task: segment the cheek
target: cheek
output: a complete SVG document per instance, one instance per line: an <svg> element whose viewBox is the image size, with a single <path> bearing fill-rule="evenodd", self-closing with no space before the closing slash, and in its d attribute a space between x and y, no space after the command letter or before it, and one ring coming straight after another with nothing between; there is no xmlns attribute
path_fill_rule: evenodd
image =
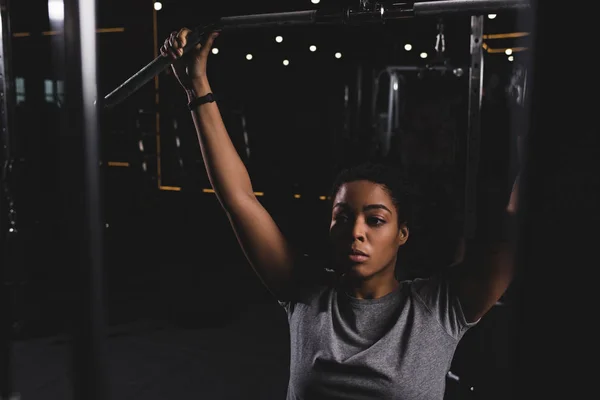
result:
<svg viewBox="0 0 600 400"><path fill-rule="evenodd" d="M372 236L371 245L383 254L393 253L397 252L398 248L398 237L396 229L386 229L384 230L378 231Z"/></svg>
<svg viewBox="0 0 600 400"><path fill-rule="evenodd" d="M335 227L336 226L332 226L329 231L329 241L333 249L334 248L335 249L341 246L343 241L343 235L340 229Z"/></svg>

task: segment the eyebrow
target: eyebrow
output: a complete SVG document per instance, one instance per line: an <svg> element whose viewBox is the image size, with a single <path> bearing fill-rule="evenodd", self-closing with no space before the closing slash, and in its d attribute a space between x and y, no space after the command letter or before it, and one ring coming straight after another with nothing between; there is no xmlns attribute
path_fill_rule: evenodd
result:
<svg viewBox="0 0 600 400"><path fill-rule="evenodd" d="M392 212L389 208L382 204L370 204L363 207L363 211L367 211L375 209L382 209L387 211L391 214L393 213ZM343 208L344 208L348 207L348 204L344 202L339 202L334 205L334 209L338 207Z"/></svg>

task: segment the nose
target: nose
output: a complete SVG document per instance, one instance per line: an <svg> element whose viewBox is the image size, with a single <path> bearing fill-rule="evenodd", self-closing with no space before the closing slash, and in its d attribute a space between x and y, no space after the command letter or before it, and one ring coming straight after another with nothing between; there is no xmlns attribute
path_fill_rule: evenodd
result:
<svg viewBox="0 0 600 400"><path fill-rule="evenodd" d="M365 241L365 231L366 233L365 224L360 220L362 219L357 219L354 224L353 226L352 233L352 238L361 242Z"/></svg>

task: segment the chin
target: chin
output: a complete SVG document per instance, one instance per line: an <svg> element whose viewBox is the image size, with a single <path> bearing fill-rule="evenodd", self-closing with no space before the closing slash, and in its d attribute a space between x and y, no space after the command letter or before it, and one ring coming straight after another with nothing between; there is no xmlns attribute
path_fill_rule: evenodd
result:
<svg viewBox="0 0 600 400"><path fill-rule="evenodd" d="M344 270L347 275L356 278L360 279L364 279L368 278L373 275L374 275L375 271L374 271L365 264L353 264L345 267Z"/></svg>

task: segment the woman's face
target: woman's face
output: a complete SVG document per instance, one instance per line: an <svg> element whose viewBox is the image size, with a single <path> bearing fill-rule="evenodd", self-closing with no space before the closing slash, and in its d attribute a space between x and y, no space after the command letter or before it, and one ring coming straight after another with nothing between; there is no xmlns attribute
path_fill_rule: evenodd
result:
<svg viewBox="0 0 600 400"><path fill-rule="evenodd" d="M376 275L389 274L393 277L398 248L405 243L408 238L408 230L405 225L399 226L397 211L389 194L381 185L367 181L362 180L343 184L336 195L333 204L330 231L330 236L337 269L341 268L341 272L360 279L367 279Z"/></svg>

